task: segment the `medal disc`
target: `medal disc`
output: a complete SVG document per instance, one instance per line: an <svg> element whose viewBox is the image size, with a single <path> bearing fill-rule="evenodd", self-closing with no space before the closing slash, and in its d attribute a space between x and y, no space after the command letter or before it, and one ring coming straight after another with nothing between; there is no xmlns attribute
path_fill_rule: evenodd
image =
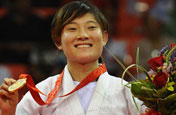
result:
<svg viewBox="0 0 176 115"><path fill-rule="evenodd" d="M10 86L9 85L8 91L10 92L14 92L19 89L23 87L26 83L26 79L20 79L15 82L15 83Z"/></svg>

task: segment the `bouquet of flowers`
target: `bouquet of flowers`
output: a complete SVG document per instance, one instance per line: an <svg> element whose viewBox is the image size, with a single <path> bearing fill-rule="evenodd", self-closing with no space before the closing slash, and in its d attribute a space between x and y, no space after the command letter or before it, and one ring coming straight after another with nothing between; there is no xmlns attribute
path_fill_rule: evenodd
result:
<svg viewBox="0 0 176 115"><path fill-rule="evenodd" d="M124 72L122 76L124 76L124 73L128 71L127 70L133 66L137 66L137 69L142 70L146 75L146 79L144 80L139 79L130 82L130 87L132 95L142 101L144 105L148 108L146 112L140 115L176 115L176 44L171 44L171 46L170 47L166 46L161 49L160 53L157 57L151 58L148 62L149 65L151 69L149 72L147 71L142 67L137 64L129 66Z"/></svg>

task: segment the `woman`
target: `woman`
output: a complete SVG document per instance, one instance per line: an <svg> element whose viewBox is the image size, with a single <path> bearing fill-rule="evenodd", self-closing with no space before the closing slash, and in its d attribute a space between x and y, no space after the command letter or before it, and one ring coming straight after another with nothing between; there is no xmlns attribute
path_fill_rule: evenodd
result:
<svg viewBox="0 0 176 115"><path fill-rule="evenodd" d="M115 77L108 74L104 65L105 64L99 64L98 60L102 54L103 48L106 44L108 40L108 25L106 20L100 11L89 3L84 1L74 1L67 4L60 9L56 14L53 20L52 25L52 38L58 49L63 51L67 59L67 65L65 66L61 85L60 89L56 95L58 96L67 94L74 89L76 85L82 84L82 80L87 79L84 81L92 81L86 85L82 88L71 94L63 97L55 97L51 102L46 104L42 106L35 102L29 92L25 95L21 101L17 105L18 99L17 97L18 93L9 93L7 90L9 85L16 81L9 79L5 79L3 84L1 85L0 94L0 105L3 114L5 113L14 114L16 110L16 115L57 115L55 114L64 115L129 115L137 115L137 111L133 103L129 89L121 85L121 79ZM57 87L56 82L62 75L62 72L61 75L57 75L50 77L43 81L36 86L43 92L47 94ZM41 96L43 100L47 100L47 96Z"/></svg>

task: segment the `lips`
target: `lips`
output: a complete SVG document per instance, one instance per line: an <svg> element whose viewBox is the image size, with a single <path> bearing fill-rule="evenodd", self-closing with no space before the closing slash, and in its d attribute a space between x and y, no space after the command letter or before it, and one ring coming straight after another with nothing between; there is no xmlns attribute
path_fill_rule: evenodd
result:
<svg viewBox="0 0 176 115"><path fill-rule="evenodd" d="M88 43L84 44L86 43L82 44L76 44L75 47L78 48L87 48L92 47L92 44Z"/></svg>

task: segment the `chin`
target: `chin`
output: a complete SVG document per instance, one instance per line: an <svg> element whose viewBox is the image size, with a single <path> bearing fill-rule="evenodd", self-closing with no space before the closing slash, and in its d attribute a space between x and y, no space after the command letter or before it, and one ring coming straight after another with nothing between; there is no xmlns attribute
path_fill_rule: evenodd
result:
<svg viewBox="0 0 176 115"><path fill-rule="evenodd" d="M98 58L83 58L78 60L79 63L84 65L90 63L97 61L98 61Z"/></svg>

